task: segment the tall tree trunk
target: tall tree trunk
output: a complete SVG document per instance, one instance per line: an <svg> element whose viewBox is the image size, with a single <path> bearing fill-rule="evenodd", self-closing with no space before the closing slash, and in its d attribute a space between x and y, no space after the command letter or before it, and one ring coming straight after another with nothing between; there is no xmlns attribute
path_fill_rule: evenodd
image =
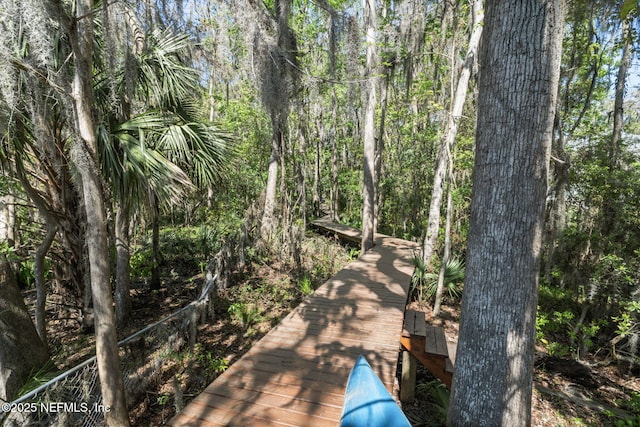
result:
<svg viewBox="0 0 640 427"><path fill-rule="evenodd" d="M338 222L339 220L339 193L338 176L339 172L338 159L339 156L338 151L338 136L337 113L337 98L335 84L332 88L332 129L333 129L331 137L331 176L330 199L330 212L331 220Z"/></svg>
<svg viewBox="0 0 640 427"><path fill-rule="evenodd" d="M377 80L376 76L377 66L376 39L377 21L375 0L363 0L364 19L365 25L366 63L365 76L366 80L365 99L364 138L364 172L361 251L363 254L374 246L375 222L375 203L377 180L375 173L375 154L376 150L375 131L375 117Z"/></svg>
<svg viewBox="0 0 640 427"><path fill-rule="evenodd" d="M465 282L457 356L449 409L448 426L488 425L497 426L529 426L531 422L532 383L537 295L549 159L559 74L564 13L564 0L514 0L508 1L489 1L486 6L486 24L482 44L475 160Z"/></svg>
<svg viewBox="0 0 640 427"><path fill-rule="evenodd" d="M150 290L158 290L161 288L160 267L161 259L159 243L160 243L160 219L159 204L156 195L153 195L152 206L152 267L150 285Z"/></svg>
<svg viewBox="0 0 640 427"><path fill-rule="evenodd" d="M613 126L611 140L608 149L608 166L611 173L619 169L620 165L622 149L623 112L623 107L627 76L631 63L632 46L631 29L628 21L626 18L622 23L622 56L618 72L616 84L613 117ZM603 202L603 219L601 233L608 235L615 233L621 208L618 194L610 194ZM615 189L613 193L618 193Z"/></svg>
<svg viewBox="0 0 640 427"><path fill-rule="evenodd" d="M321 179L320 175L321 163L321 140L318 138L316 138L315 151L314 169L313 188L313 215L317 217L320 215L320 203L322 190L321 189Z"/></svg>
<svg viewBox="0 0 640 427"><path fill-rule="evenodd" d="M378 190L378 182L382 176L383 164L383 155L385 143L384 139L386 130L385 128L388 100L388 92L392 70L388 67L384 73L384 79L380 87L380 101L381 106L380 121L380 125L378 131L378 137L376 141L375 162L375 169L376 185L374 186L375 194L374 217L374 230L378 231L378 222L380 214L380 210L384 203L383 193Z"/></svg>
<svg viewBox="0 0 640 427"><path fill-rule="evenodd" d="M73 143L74 164L79 174L82 184L82 190L87 219L86 241L89 252L91 284L94 312L97 363L100 380L103 404L111 409L104 415L109 426L128 426L129 422L124 392L124 388L116 335L116 325L111 292L107 224L101 178L97 161L97 138L92 108L93 98L91 83L93 79L92 72L92 49L94 40L93 25L93 0L77 0L76 5L77 18L70 19L66 26L74 55L74 71L72 89L75 111L75 122L78 134ZM55 9L62 8L61 4L53 2Z"/></svg>
<svg viewBox="0 0 640 427"><path fill-rule="evenodd" d="M128 321L131 312L130 291L130 237L129 233L130 215L130 210L126 203L120 203L117 208L115 226L116 254L115 300L116 321L119 326L124 326Z"/></svg>
<svg viewBox="0 0 640 427"><path fill-rule="evenodd" d="M613 128L609 156L612 167L618 166L620 159L622 144L623 116L623 106L628 72L631 65L632 49L632 32L628 19L622 20L622 33L623 43L622 56L618 72L616 84L613 117Z"/></svg>
<svg viewBox="0 0 640 427"><path fill-rule="evenodd" d="M550 190L550 200L547 205L548 215L546 224L547 230L546 242L545 273L545 281L547 284L551 283L553 267L555 263L555 257L557 249L562 252L563 243L558 238L564 230L566 221L566 189L569 178L570 159L565 150L565 139L563 133L562 121L560 117L560 107L557 108L555 126L557 136L552 147L552 159L551 170L554 177Z"/></svg>
<svg viewBox="0 0 640 427"><path fill-rule="evenodd" d="M449 179L447 193L447 202L445 226L444 247L443 255L439 274L433 310L433 316L439 316L444 290L446 268L450 258L451 246L451 224L453 209L453 199L452 195L453 177L452 175Z"/></svg>
<svg viewBox="0 0 640 427"><path fill-rule="evenodd" d="M260 233L262 241L265 242L269 240L276 227L275 211L278 169L280 162L281 186L281 194L283 206L282 218L286 220L288 205L285 184L285 131L289 110L290 99L294 96L296 83L297 67L297 48L295 36L288 23L291 4L291 0L275 0L273 6L273 13L277 25L276 30L277 46L271 46L263 64L263 77L262 98L271 115L272 131L272 148L269 165L264 209Z"/></svg>
<svg viewBox="0 0 640 427"><path fill-rule="evenodd" d="M448 119L444 137L439 148L430 203L427 229L423 247L423 258L428 269L431 265L437 241L440 224L440 214L444 189L444 184L453 145L457 134L459 121L462 115L470 78L477 55L478 48L482 34L484 14L481 0L473 0L473 28L470 38L465 61L457 82L455 93L451 105L451 111Z"/></svg>

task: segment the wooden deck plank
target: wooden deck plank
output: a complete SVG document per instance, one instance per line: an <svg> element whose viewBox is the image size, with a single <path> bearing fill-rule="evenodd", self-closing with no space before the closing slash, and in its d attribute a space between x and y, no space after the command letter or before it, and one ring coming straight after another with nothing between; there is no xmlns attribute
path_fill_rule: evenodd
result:
<svg viewBox="0 0 640 427"><path fill-rule="evenodd" d="M431 354L448 357L448 348L443 328L429 325L427 328L427 332L425 344L425 352Z"/></svg>
<svg viewBox="0 0 640 427"><path fill-rule="evenodd" d="M411 260L417 244L377 234L375 247L335 275L307 298L243 356L233 364L168 423L174 426L214 426L227 425L260 426L265 425L300 426L338 425L345 386L349 372L359 355L364 355L388 389L392 390L395 378L399 343L398 337L402 331L404 312L413 266ZM359 230L337 225L328 231L353 239L358 237Z"/></svg>

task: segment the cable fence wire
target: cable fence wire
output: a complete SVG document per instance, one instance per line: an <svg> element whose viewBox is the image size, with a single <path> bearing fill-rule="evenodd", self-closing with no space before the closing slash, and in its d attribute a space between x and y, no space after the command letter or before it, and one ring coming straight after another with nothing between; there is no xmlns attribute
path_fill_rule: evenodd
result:
<svg viewBox="0 0 640 427"><path fill-rule="evenodd" d="M121 362L124 380L126 399L130 406L141 398L154 384L158 384L163 374L164 359L187 348L192 351L196 341L197 326L213 315L213 306L217 275L208 271L201 295L189 304L170 315L119 342ZM101 427L106 425L104 415L108 409L103 406L95 356L61 374L10 403L2 403L0 410L0 426L5 427L42 426L77 427Z"/></svg>

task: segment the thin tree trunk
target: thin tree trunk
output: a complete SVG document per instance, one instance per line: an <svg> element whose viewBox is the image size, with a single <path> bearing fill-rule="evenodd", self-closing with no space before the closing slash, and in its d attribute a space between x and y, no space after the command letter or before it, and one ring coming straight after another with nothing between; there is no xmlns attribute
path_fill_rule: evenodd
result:
<svg viewBox="0 0 640 427"><path fill-rule="evenodd" d="M560 117L560 110L556 110L556 130L557 136L554 140L552 169L554 178L550 192L553 196L548 204L549 211L547 225L547 240L545 244L547 252L545 259L545 282L550 285L552 278L552 272L555 261L555 256L557 251L562 252L563 244L561 239L558 243L558 238L564 230L566 221L566 197L565 195L569 177L569 157L565 151L565 139L563 133L562 121Z"/></svg>
<svg viewBox="0 0 640 427"><path fill-rule="evenodd" d="M103 404L111 409L104 414L107 424L114 427L128 426L129 422L116 335L116 325L111 292L107 224L103 191L99 168L96 162L98 149L92 106L92 49L94 40L93 25L93 0L77 0L76 13L79 18L71 20L66 25L74 54L73 95L78 136L73 142L74 164L80 176L85 209L87 216L86 240L89 254L91 283L93 298L97 361ZM55 9L62 8L61 4L53 2ZM60 9L60 17L65 13Z"/></svg>
<svg viewBox="0 0 640 427"><path fill-rule="evenodd" d="M623 107L627 76L631 63L631 32L628 20L622 21L622 35L623 41L622 56L617 77L614 103L612 136L608 151L608 157L609 167L612 172L619 168L622 149L623 112ZM604 219L601 232L607 235L613 233L616 228L620 210L618 197L608 197L604 199L603 208Z"/></svg>
<svg viewBox="0 0 640 427"><path fill-rule="evenodd" d="M433 310L433 316L439 316L444 290L444 283L447 263L449 262L451 249L451 223L453 207L452 187L453 177L450 177L449 180L447 194L447 207L445 227L445 231L444 250L439 274Z"/></svg>
<svg viewBox="0 0 640 427"><path fill-rule="evenodd" d="M16 159L15 168L16 174L24 190L37 208L39 213L45 220L47 232L42 242L39 246L36 252L34 266L34 272L36 289L35 324L36 330L45 347L48 348L46 329L46 298L47 292L45 278L45 258L55 238L58 228L58 223L50 212L50 208L40 194L31 184L27 178L25 169L21 159Z"/></svg>
<svg viewBox="0 0 640 427"><path fill-rule="evenodd" d="M15 222L16 218L15 213L15 198L13 194L8 194L6 195L0 196L0 242L5 241L12 247L15 241Z"/></svg>
<svg viewBox="0 0 640 427"><path fill-rule="evenodd" d="M321 182L320 174L321 162L321 140L316 138L315 151L314 171L313 188L313 215L317 217L320 215Z"/></svg>
<svg viewBox="0 0 640 427"><path fill-rule="evenodd" d="M376 150L375 131L375 115L377 79L375 75L377 67L376 52L376 30L377 26L376 7L374 0L363 0L364 19L365 23L366 65L365 76L367 80L365 92L364 144L364 172L361 251L362 255L374 246L375 222L375 200L377 181L375 173L375 154Z"/></svg>
<svg viewBox="0 0 640 427"><path fill-rule="evenodd" d="M333 131L331 137L331 145L332 149L331 154L331 180L330 203L330 214L332 221L339 221L339 195L338 176L339 172L338 161L338 140L337 117L337 98L335 86L332 89L332 127Z"/></svg>
<svg viewBox="0 0 640 427"><path fill-rule="evenodd" d="M391 77L391 69L386 69L384 80L380 86L380 95L381 105L380 124L378 132L378 137L376 142L375 165L375 177L378 182L382 174L383 163L382 159L385 143L385 129L388 99L388 90ZM384 203L383 194L378 189L378 184L377 181L374 188L375 192L374 219L374 230L378 231L378 223L380 212L380 210Z"/></svg>
<svg viewBox="0 0 640 427"><path fill-rule="evenodd" d="M623 122L623 106L628 72L631 64L632 48L632 34L628 19L622 21L622 32L623 44L622 57L617 76L614 105L613 123L613 127L609 158L613 167L618 166L621 149Z"/></svg>
<svg viewBox="0 0 640 427"><path fill-rule="evenodd" d="M485 32L482 42L475 160L465 281L458 346L448 417L448 426L486 425L515 427L531 425L532 381L538 282L549 162L559 76L564 10L564 0L523 0L487 3Z"/></svg>
<svg viewBox="0 0 640 427"><path fill-rule="evenodd" d="M160 215L157 197L156 195L153 196L152 217L152 268L150 284L150 290L158 290L161 288L160 267L161 258L159 245L160 239Z"/></svg>
<svg viewBox="0 0 640 427"><path fill-rule="evenodd" d="M456 86L456 90L452 103L451 112L448 119L446 131L438 152L432 192L430 203L427 229L423 247L423 258L428 268L431 266L433 255L437 241L440 224L440 216L445 178L447 176L450 154L457 135L459 121L462 115L472 69L477 57L477 53L483 27L484 13L481 0L473 0L473 28L470 38L466 58Z"/></svg>
<svg viewBox="0 0 640 427"><path fill-rule="evenodd" d="M45 273L45 264L46 256L55 238L57 231L57 226L53 223L49 222L47 225L47 232L44 239L36 251L34 267L34 271L36 290L36 306L35 310L36 328L38 334L46 349L48 349L47 333L46 328L46 299L47 293Z"/></svg>
<svg viewBox="0 0 640 427"><path fill-rule="evenodd" d="M130 214L130 208L124 203L120 203L116 213L115 235L116 245L116 266L115 289L115 307L117 324L122 327L128 322L131 310L130 293L130 238L129 234Z"/></svg>

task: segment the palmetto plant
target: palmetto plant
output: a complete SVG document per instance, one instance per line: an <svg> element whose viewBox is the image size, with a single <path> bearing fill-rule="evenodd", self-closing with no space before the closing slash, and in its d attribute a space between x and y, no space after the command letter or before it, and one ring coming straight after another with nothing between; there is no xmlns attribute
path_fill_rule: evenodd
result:
<svg viewBox="0 0 640 427"><path fill-rule="evenodd" d="M140 55L129 60L114 76L115 82L103 81L97 93L103 93L103 119L100 133L102 141L101 163L117 196L130 201L147 202L150 192L156 195L158 200L175 201L195 186L207 186L221 177L230 154L230 137L211 124L201 120L195 97L199 89L197 75L194 70L183 63L180 56L189 46L188 37L169 32L156 30L146 38L146 47ZM120 104L132 104L125 108L113 108L113 98ZM135 114L123 115L122 110L141 111ZM133 84L133 95L125 91ZM116 93L109 92L116 87Z"/></svg>
<svg viewBox="0 0 640 427"><path fill-rule="evenodd" d="M411 291L412 295L417 290L417 298L419 302L426 302L425 294L425 290L427 282L427 267L425 262L422 257L417 255L413 257L414 271L412 275L411 282ZM434 293L435 296L435 290Z"/></svg>
<svg viewBox="0 0 640 427"><path fill-rule="evenodd" d="M412 277L412 292L417 289L418 297L418 301L424 302L436 296L438 280L438 273L434 273L428 272L425 261L419 256L413 257L414 271ZM445 267L444 282L445 289L450 299L457 299L460 295L460 284L463 280L465 271L464 262L455 258L448 260Z"/></svg>
<svg viewBox="0 0 640 427"><path fill-rule="evenodd" d="M116 289L116 305L119 322L126 321L128 286L128 218L135 208L146 208L152 219L152 237L153 269L151 276L151 289L160 288L159 222L158 215L160 206L173 204L181 200L187 192L210 185L221 177L231 156L230 137L203 119L197 106L197 97L200 91L198 73L183 61L190 43L188 37L169 30L144 33L132 14L127 22L136 36L136 44L120 47L128 52L111 68L98 73L96 88L102 119L100 126L100 159L103 173L112 190L117 208L116 227L116 241L125 243L119 246L117 268Z"/></svg>

